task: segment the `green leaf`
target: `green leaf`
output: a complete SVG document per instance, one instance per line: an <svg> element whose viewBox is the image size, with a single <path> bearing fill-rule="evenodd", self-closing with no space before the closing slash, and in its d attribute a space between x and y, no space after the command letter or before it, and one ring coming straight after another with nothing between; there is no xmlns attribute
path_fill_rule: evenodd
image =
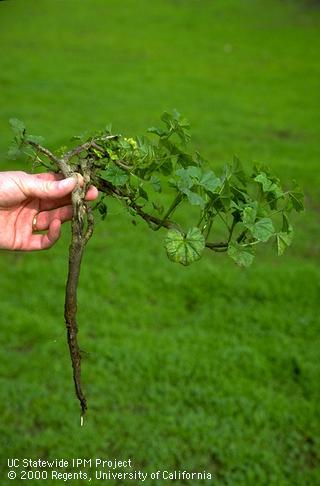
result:
<svg viewBox="0 0 320 486"><path fill-rule="evenodd" d="M147 201L149 200L148 195L148 193L144 190L142 186L139 186L138 192L139 190L139 196Z"/></svg>
<svg viewBox="0 0 320 486"><path fill-rule="evenodd" d="M15 118L11 118L9 121L9 123L16 136L21 139L24 137L26 129L25 124L21 121Z"/></svg>
<svg viewBox="0 0 320 486"><path fill-rule="evenodd" d="M185 189L183 192L187 197L191 205L197 205L203 207L204 207L205 203L204 199L198 194L188 189Z"/></svg>
<svg viewBox="0 0 320 486"><path fill-rule="evenodd" d="M177 170L176 169L175 173L177 177L177 187L181 192L185 193L185 191L189 190L194 184L189 172L187 169L182 168Z"/></svg>
<svg viewBox="0 0 320 486"><path fill-rule="evenodd" d="M288 233L292 233L293 231L292 225L290 223L288 217L284 212L283 214L283 218L282 231Z"/></svg>
<svg viewBox="0 0 320 486"><path fill-rule="evenodd" d="M165 246L167 253L169 259L177 263L180 263L184 265L188 265L197 260L200 259L202 253L205 247L205 239L200 230L196 227L189 229L186 235L175 229L169 230L165 239Z"/></svg>
<svg viewBox="0 0 320 486"><path fill-rule="evenodd" d="M241 162L236 155L233 157L232 172L233 176L237 178L241 183L245 185L247 181L247 177L243 169L242 163Z"/></svg>
<svg viewBox="0 0 320 486"><path fill-rule="evenodd" d="M227 253L239 266L248 267L252 264L254 257L254 251L252 247L250 246L245 246L241 245L236 242L230 242L228 248Z"/></svg>
<svg viewBox="0 0 320 486"><path fill-rule="evenodd" d="M119 141L118 146L122 149L126 151L132 151L132 146L129 141L125 138L121 138ZM107 150L110 151L110 148Z"/></svg>
<svg viewBox="0 0 320 486"><path fill-rule="evenodd" d="M265 242L274 234L275 230L271 219L269 218L263 218L253 223L255 224L245 224L245 225L250 231L253 237L260 241Z"/></svg>
<svg viewBox="0 0 320 486"><path fill-rule="evenodd" d="M105 130L104 131L106 135L108 135L112 134L112 124L110 123L105 126Z"/></svg>
<svg viewBox="0 0 320 486"><path fill-rule="evenodd" d="M202 174L200 179L199 180L199 185L202 186L205 190L213 193L221 184L221 182L220 178L216 177L216 176L213 171L209 171Z"/></svg>
<svg viewBox="0 0 320 486"><path fill-rule="evenodd" d="M278 255L280 256L283 255L283 254L287 247L291 245L293 236L293 233L280 232L276 234L277 244Z"/></svg>
<svg viewBox="0 0 320 486"><path fill-rule="evenodd" d="M142 166L140 165L147 166L151 163L152 163L155 157L154 148L153 146L146 137L138 137L136 138L137 148L138 152L140 156L140 160L137 160L137 165Z"/></svg>
<svg viewBox="0 0 320 486"><path fill-rule="evenodd" d="M161 188L161 182L159 178L158 177L153 175L152 177L151 175L150 181L155 192L156 192L160 193L162 189Z"/></svg>
<svg viewBox="0 0 320 486"><path fill-rule="evenodd" d="M254 238L260 241L266 242L275 232L273 224L271 219L266 217L260 219L256 221L257 216L257 212L258 202L251 202L253 203L249 206L244 207L242 214L242 221L245 227L250 230L251 233Z"/></svg>
<svg viewBox="0 0 320 486"><path fill-rule="evenodd" d="M163 112L160 118L166 125L169 129L173 126L173 117L170 113L166 112Z"/></svg>
<svg viewBox="0 0 320 486"><path fill-rule="evenodd" d="M70 138L71 141L78 140L83 143L86 141L87 141L88 135L87 133L84 133L80 135L75 135Z"/></svg>
<svg viewBox="0 0 320 486"><path fill-rule="evenodd" d="M282 231L276 234L276 235L278 254L280 256L283 254L287 247L291 245L293 238L293 229L288 219L287 215L283 212L283 218Z"/></svg>
<svg viewBox="0 0 320 486"><path fill-rule="evenodd" d="M242 219L245 226L246 225L248 227L254 225L257 215L257 208L252 206L248 206L244 208L243 213Z"/></svg>
<svg viewBox="0 0 320 486"><path fill-rule="evenodd" d="M38 144L42 144L44 142L44 138L41 136L27 135L25 138L26 141L30 141Z"/></svg>
<svg viewBox="0 0 320 486"><path fill-rule="evenodd" d="M101 152L94 148L91 148L91 149L93 152L98 158L99 159L105 158L104 157ZM110 159L111 158L113 160L112 154L111 156L109 152Z"/></svg>
<svg viewBox="0 0 320 486"><path fill-rule="evenodd" d="M198 182L200 179L202 175L202 171L200 167L191 165L185 169L184 169L189 176L195 181L193 182Z"/></svg>
<svg viewBox="0 0 320 486"><path fill-rule="evenodd" d="M169 176L173 171L173 165L172 160L168 159L164 161L159 168L159 171L165 176Z"/></svg>
<svg viewBox="0 0 320 486"><path fill-rule="evenodd" d="M100 201L97 205L98 210L103 220L106 218L108 210L107 209L107 205L102 201Z"/></svg>
<svg viewBox="0 0 320 486"><path fill-rule="evenodd" d="M198 166L202 166L206 164L207 162L197 150L195 153L195 156L196 162Z"/></svg>
<svg viewBox="0 0 320 486"><path fill-rule="evenodd" d="M231 200L231 195L232 195L229 182L228 179L225 179L222 189L220 193L220 199L223 206L226 210L230 208Z"/></svg>
<svg viewBox="0 0 320 486"><path fill-rule="evenodd" d="M21 153L21 145L17 143L17 141L18 140L14 139L11 144L8 151L8 157L11 159L15 160Z"/></svg>
<svg viewBox="0 0 320 486"><path fill-rule="evenodd" d="M16 159L21 153L21 148L25 134L25 126L23 122L15 118L10 118L9 123L15 135L15 136L9 148L8 153L8 157L11 159Z"/></svg>
<svg viewBox="0 0 320 486"><path fill-rule="evenodd" d="M293 208L298 212L300 212L304 210L304 196L303 192L299 186L295 185L294 189L293 190L289 192L289 196L292 203Z"/></svg>
<svg viewBox="0 0 320 486"><path fill-rule="evenodd" d="M203 173L200 167L194 166L190 166L176 170L175 174L178 176L177 186L180 191L187 194L188 190L195 186L201 187L206 190L213 193L221 184L220 179L216 177L214 173L210 171Z"/></svg>
<svg viewBox="0 0 320 486"><path fill-rule="evenodd" d="M191 165L195 165L195 161L193 160L192 156L184 151L177 145L173 143L167 138L160 138L159 144L161 148L165 149L166 155L171 157L174 167L177 164L183 166L181 167L186 167Z"/></svg>
<svg viewBox="0 0 320 486"><path fill-rule="evenodd" d="M101 174L102 178L110 182L115 186L123 186L128 180L128 175L125 171L114 164L109 164L106 169L107 170L101 171Z"/></svg>
<svg viewBox="0 0 320 486"><path fill-rule="evenodd" d="M169 131L169 135L173 134L177 134L181 141L186 144L190 139L190 135L188 131L189 125L188 121L186 119L182 119L180 113L174 109L173 114L166 112L162 113L161 119L166 125Z"/></svg>
<svg viewBox="0 0 320 486"><path fill-rule="evenodd" d="M156 134L157 135L160 137L164 137L168 135L169 132L168 131L161 128L153 127L151 127L147 129L147 132Z"/></svg>
<svg viewBox="0 0 320 486"><path fill-rule="evenodd" d="M283 194L282 188L274 181L272 179L268 178L266 174L263 172L261 172L253 179L257 182L261 184L263 192L267 193L271 192L274 193L277 198L282 196Z"/></svg>
<svg viewBox="0 0 320 486"><path fill-rule="evenodd" d="M192 156L184 152L180 151L177 155L177 163L183 167L186 167L193 163L193 161Z"/></svg>

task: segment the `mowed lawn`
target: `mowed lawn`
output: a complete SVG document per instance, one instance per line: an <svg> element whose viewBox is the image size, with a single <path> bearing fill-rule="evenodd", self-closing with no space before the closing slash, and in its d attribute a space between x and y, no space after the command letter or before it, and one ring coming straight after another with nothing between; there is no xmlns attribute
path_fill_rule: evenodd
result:
<svg viewBox="0 0 320 486"><path fill-rule="evenodd" d="M168 262L163 246L163 233L151 233L143 222L134 227L124 208L110 201L107 221L98 221L84 259L79 292L79 339L84 352L83 377L89 408L84 427L80 428L78 403L75 397L63 319L63 307L69 233L67 226L59 243L48 252L27 254L0 252L0 346L1 413L0 426L1 485L13 484L3 473L8 458L132 458L133 470L169 470L210 471L215 477L214 482L176 482L180 484L261 485L320 485L320 401L319 310L320 281L319 258L319 145L320 11L301 1L249 0L191 0L53 1L18 0L0 2L0 170L17 169L32 171L27 160L8 161L5 156L11 139L8 118L22 118L32 134L42 134L52 150L68 143L71 136L113 124L115 131L135 135L156 124L162 111L177 108L191 121L194 147L200 150L217 173L236 153L246 166L262 161L274 169L287 187L296 178L305 191L307 211L294 218L296 233L294 243L284 257L278 258L272 244L261 250L251 269L240 269L224 255L206 253L200 262L186 268ZM144 484L164 484L147 480Z"/></svg>

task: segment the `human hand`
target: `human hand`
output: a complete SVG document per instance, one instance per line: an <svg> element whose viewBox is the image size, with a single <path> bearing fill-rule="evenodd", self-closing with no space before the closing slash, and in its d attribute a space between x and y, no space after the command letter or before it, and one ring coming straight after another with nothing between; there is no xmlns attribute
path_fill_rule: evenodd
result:
<svg viewBox="0 0 320 486"><path fill-rule="evenodd" d="M76 178L72 177L64 179L62 175L50 173L30 174L20 171L0 172L0 248L12 250L22 250L26 251L39 250L50 248L60 237L62 223L72 218L71 193L77 184ZM98 196L98 190L92 185L85 196L87 201L95 200ZM48 231L44 234L34 234L34 231ZM36 228L33 226L36 216Z"/></svg>

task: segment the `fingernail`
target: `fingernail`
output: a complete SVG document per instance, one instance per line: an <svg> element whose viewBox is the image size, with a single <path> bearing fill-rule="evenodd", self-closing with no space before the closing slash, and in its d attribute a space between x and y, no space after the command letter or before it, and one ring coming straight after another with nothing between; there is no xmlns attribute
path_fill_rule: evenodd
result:
<svg viewBox="0 0 320 486"><path fill-rule="evenodd" d="M81 185L83 184L83 176L79 173L75 173L75 176L78 184Z"/></svg>

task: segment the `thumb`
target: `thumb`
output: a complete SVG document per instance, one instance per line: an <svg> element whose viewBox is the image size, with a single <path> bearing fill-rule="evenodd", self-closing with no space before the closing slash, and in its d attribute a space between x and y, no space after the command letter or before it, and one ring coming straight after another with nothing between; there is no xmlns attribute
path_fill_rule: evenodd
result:
<svg viewBox="0 0 320 486"><path fill-rule="evenodd" d="M35 197L41 199L56 199L64 197L71 193L76 186L77 182L77 177L69 177L62 180L57 181L43 180L36 177L30 176L25 184L25 189L29 196Z"/></svg>

